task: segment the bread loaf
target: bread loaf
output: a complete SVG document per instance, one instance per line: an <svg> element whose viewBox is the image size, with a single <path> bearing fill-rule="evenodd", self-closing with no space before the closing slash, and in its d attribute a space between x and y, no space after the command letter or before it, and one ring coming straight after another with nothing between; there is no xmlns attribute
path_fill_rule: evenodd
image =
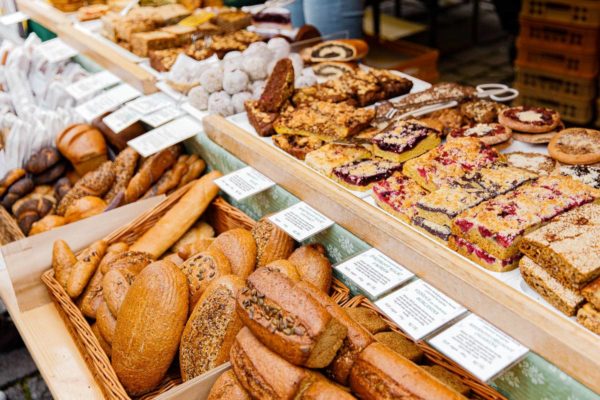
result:
<svg viewBox="0 0 600 400"><path fill-rule="evenodd" d="M186 161L189 156L187 155L180 155L173 167L164 173L156 183L144 194L142 198L147 198L168 193L176 188L183 177L188 171L189 167Z"/></svg>
<svg viewBox="0 0 600 400"><path fill-rule="evenodd" d="M97 268L93 276L79 300L79 308L86 317L96 319L97 310L103 301L102 284L103 274L100 268Z"/></svg>
<svg viewBox="0 0 600 400"><path fill-rule="evenodd" d="M206 240L213 238L215 234L214 230L210 225L203 221L200 221L195 224L171 247L171 251L180 255L184 260L197 253L206 250L213 240Z"/></svg>
<svg viewBox="0 0 600 400"><path fill-rule="evenodd" d="M7 190L2 200L1 205L9 211L13 205L16 201L30 193L34 190L35 186L32 179L28 176L24 176L12 184Z"/></svg>
<svg viewBox="0 0 600 400"><path fill-rule="evenodd" d="M374 311L370 309L363 307L355 307L353 308L348 308L345 310L352 320L358 323L373 335L384 331L389 330L389 327L383 319Z"/></svg>
<svg viewBox="0 0 600 400"><path fill-rule="evenodd" d="M202 173L206 167L206 163L195 154L189 157L187 161L188 169L186 173L182 178L177 187L178 189L184 186L190 182L198 178Z"/></svg>
<svg viewBox="0 0 600 400"><path fill-rule="evenodd" d="M66 224L66 220L64 217L56 215L47 215L40 220L33 223L29 232L30 236L48 231L57 227L62 226Z"/></svg>
<svg viewBox="0 0 600 400"><path fill-rule="evenodd" d="M301 278L297 270L296 266L289 261L285 260L278 260L270 262L266 267L271 270L279 272L286 276L295 282L299 282Z"/></svg>
<svg viewBox="0 0 600 400"><path fill-rule="evenodd" d="M295 265L301 279L310 283L326 293L329 293L332 280L332 269L331 264L325 255L325 248L320 244L310 244L296 249L288 259L291 263Z"/></svg>
<svg viewBox="0 0 600 400"><path fill-rule="evenodd" d="M329 376L342 385L347 385L350 371L359 354L363 350L369 345L374 342L374 338L366 329L349 317L347 313L319 288L307 282L303 281L297 285L301 289L315 300L319 302L330 314L346 327L347 331L347 335L342 345L331 364L327 368L327 372Z"/></svg>
<svg viewBox="0 0 600 400"><path fill-rule="evenodd" d="M352 368L350 376L350 387L361 399L368 400L393 399L414 399L443 400L466 399L461 394L447 387L415 364L394 352L382 344L375 342L362 351Z"/></svg>
<svg viewBox="0 0 600 400"><path fill-rule="evenodd" d="M119 269L111 269L103 276L102 283L102 294L108 308L113 316L117 316L118 312L132 281L127 279Z"/></svg>
<svg viewBox="0 0 600 400"><path fill-rule="evenodd" d="M63 176L65 172L67 167L65 161L60 161L51 167L45 171L37 175L33 175L33 180L36 185L40 185L49 184L54 182Z"/></svg>
<svg viewBox="0 0 600 400"><path fill-rule="evenodd" d="M112 347L112 365L119 379L130 396L137 396L146 393L156 387L163 379L176 354L188 314L188 290L185 276L173 263L166 261L158 261L149 265L138 275L128 291L119 311Z"/></svg>
<svg viewBox="0 0 600 400"><path fill-rule="evenodd" d="M57 208L57 214L63 216L70 205L77 199L87 196L103 197L106 192L110 189L115 179L115 175L112 162L108 161L104 163L97 169L87 174L77 181L73 187L60 201Z"/></svg>
<svg viewBox="0 0 600 400"><path fill-rule="evenodd" d="M285 232L273 224L266 218L262 218L255 226L252 231L257 247L257 268L265 266L271 262L276 260L287 259L291 254L294 248L294 240Z"/></svg>
<svg viewBox="0 0 600 400"><path fill-rule="evenodd" d="M33 174L40 174L47 170L56 164L62 159L59 153L56 148L50 147L44 147L35 153L31 155L25 165L27 171Z"/></svg>
<svg viewBox="0 0 600 400"><path fill-rule="evenodd" d="M125 251L123 252L115 252L110 258L107 256L105 261L104 259L101 265L101 269L104 274L108 273L109 270L113 269L121 271L129 280L131 280L148 265L153 261L147 253L132 251Z"/></svg>
<svg viewBox="0 0 600 400"><path fill-rule="evenodd" d="M218 249L211 249L206 251L198 253L186 260L181 267L182 272L186 275L189 284L190 302L190 307L194 306L200 298L211 282L223 276L231 274L231 267L227 258Z"/></svg>
<svg viewBox="0 0 600 400"><path fill-rule="evenodd" d="M91 329L94 335L98 341L100 345L103 350L107 355L110 358L112 354L112 350L111 345L106 342L102 336L98 328L98 325L99 324L95 323L91 325Z"/></svg>
<svg viewBox="0 0 600 400"><path fill-rule="evenodd" d="M103 339L110 345L112 345L114 335L116 326L117 319L110 311L105 301L101 301L99 306L97 310L96 318L96 322L98 326L98 329Z"/></svg>
<svg viewBox="0 0 600 400"><path fill-rule="evenodd" d="M54 272L55 278L63 288L67 289L67 284L73 268L77 260L74 254L68 245L64 240L56 240L53 245L52 266Z"/></svg>
<svg viewBox="0 0 600 400"><path fill-rule="evenodd" d="M107 245L103 240L95 242L87 248L83 250L77 258L77 261L73 267L68 279L66 288L67 292L71 298L77 298L82 293L98 266L106 251Z"/></svg>
<svg viewBox="0 0 600 400"><path fill-rule="evenodd" d="M93 125L98 128L109 143L117 149L121 151L127 148L127 142L145 133L146 130L141 122L137 121L117 133L113 131L103 122L103 118L107 116L110 113L105 113L93 121Z"/></svg>
<svg viewBox="0 0 600 400"><path fill-rule="evenodd" d="M3 196L10 187L16 182L22 178L25 177L26 173L25 169L19 168L9 171L0 181L0 196Z"/></svg>
<svg viewBox="0 0 600 400"><path fill-rule="evenodd" d="M208 248L213 248L218 250L224 254L230 262L232 273L244 279L246 279L254 269L256 262L256 244L250 231L243 229L233 229L219 235Z"/></svg>
<svg viewBox="0 0 600 400"><path fill-rule="evenodd" d="M57 136L56 141L56 145L58 149L73 165L78 174L82 176L89 172L94 170L107 160L107 150L106 143L101 133L92 126L84 124L76 124L68 127Z"/></svg>
<svg viewBox="0 0 600 400"><path fill-rule="evenodd" d="M251 400L251 398L246 390L242 386L236 377L232 370L227 370L216 380L212 387L207 400Z"/></svg>
<svg viewBox="0 0 600 400"><path fill-rule="evenodd" d="M293 281L281 273L265 268L259 268L248 277L246 287L238 294L237 309L243 322L261 342L292 364L305 366L311 368L322 368L329 365L342 345L348 330L320 304Z"/></svg>
<svg viewBox="0 0 600 400"><path fill-rule="evenodd" d="M148 253L154 258L158 258L182 236L206 209L219 192L219 187L215 184L213 180L223 175L217 170L207 174L194 183L183 197L151 228L147 231L132 245L131 249Z"/></svg>
<svg viewBox="0 0 600 400"><path fill-rule="evenodd" d="M72 202L65 212L64 216L68 224L83 219L102 213L107 207L106 202L99 197L93 196L84 196Z"/></svg>
<svg viewBox="0 0 600 400"><path fill-rule="evenodd" d="M193 310L182 335L179 356L182 380L187 381L208 371L228 361L230 349L236 335L242 327L242 323L236 312L236 295L244 285L244 280L234 275L226 275L212 282L203 294Z"/></svg>
<svg viewBox="0 0 600 400"><path fill-rule="evenodd" d="M109 203L120 193L124 194L126 189L134 174L140 155L133 148L127 147L118 154L114 161L115 180L112 186L108 192L104 197L104 200Z"/></svg>
<svg viewBox="0 0 600 400"><path fill-rule="evenodd" d="M56 182L53 187L54 195L58 202L60 202L65 195L71 190L72 186L68 177L63 177L59 179Z"/></svg>
<svg viewBox="0 0 600 400"><path fill-rule="evenodd" d="M314 383L310 384L307 389L303 391L297 400L351 400L356 398L349 393L349 392L329 382L325 379L317 379Z"/></svg>

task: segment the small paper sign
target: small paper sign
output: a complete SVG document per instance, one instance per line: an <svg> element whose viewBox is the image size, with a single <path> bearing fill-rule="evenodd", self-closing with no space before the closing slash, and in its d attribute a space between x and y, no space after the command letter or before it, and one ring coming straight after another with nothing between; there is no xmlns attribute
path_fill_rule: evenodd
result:
<svg viewBox="0 0 600 400"><path fill-rule="evenodd" d="M141 121L155 128L164 124L178 117L179 117L186 113L181 108L174 106L168 106L150 114L146 115L141 118Z"/></svg>
<svg viewBox="0 0 600 400"><path fill-rule="evenodd" d="M76 111L87 121L91 121L101 115L136 97L140 96L140 92L128 84L122 84L108 90L96 97L76 107Z"/></svg>
<svg viewBox="0 0 600 400"><path fill-rule="evenodd" d="M37 48L44 58L51 63L54 63L66 60L77 55L78 53L76 50L66 44L59 38L55 38L42 43L37 47Z"/></svg>
<svg viewBox="0 0 600 400"><path fill-rule="evenodd" d="M432 333L464 313L466 309L422 280L417 280L376 302L376 306L399 326L405 332L416 341L420 340Z"/></svg>
<svg viewBox="0 0 600 400"><path fill-rule="evenodd" d="M339 272L350 279L366 293L370 298L374 299L399 286L412 278L415 275L376 249L371 249L334 267Z"/></svg>
<svg viewBox="0 0 600 400"><path fill-rule="evenodd" d="M235 200L240 201L270 188L275 185L275 183L251 167L249 166L224 176L215 180L215 184Z"/></svg>
<svg viewBox="0 0 600 400"><path fill-rule="evenodd" d="M317 211L304 202L300 202L276 214L269 217L270 221L282 229L297 241L301 242L314 235L332 226L334 222Z"/></svg>
<svg viewBox="0 0 600 400"><path fill-rule="evenodd" d="M24 21L29 19L28 15L27 15L21 11L16 11L18 12L11 13L0 17L0 24L7 26L23 22Z"/></svg>
<svg viewBox="0 0 600 400"><path fill-rule="evenodd" d="M173 101L170 97L163 93L158 92L151 95L141 97L135 100L127 105L140 114L143 115L149 114L162 108L172 105Z"/></svg>
<svg viewBox="0 0 600 400"><path fill-rule="evenodd" d="M528 349L489 323L474 314L470 315L430 340L429 344L448 357L456 362L482 381L487 382L518 361L527 353Z"/></svg>
<svg viewBox="0 0 600 400"><path fill-rule="evenodd" d="M105 117L103 121L107 126L110 129L116 134L120 133L122 131L130 126L139 120L141 116L139 112L133 109L128 106L125 106Z"/></svg>
<svg viewBox="0 0 600 400"><path fill-rule="evenodd" d="M128 142L128 144L144 157L147 157L157 152L191 137L201 132L202 128L199 122L189 116L184 116L152 130Z"/></svg>
<svg viewBox="0 0 600 400"><path fill-rule="evenodd" d="M120 79L109 71L103 71L80 80L66 87L66 91L74 98L78 100L85 98L101 90L116 84L120 82Z"/></svg>

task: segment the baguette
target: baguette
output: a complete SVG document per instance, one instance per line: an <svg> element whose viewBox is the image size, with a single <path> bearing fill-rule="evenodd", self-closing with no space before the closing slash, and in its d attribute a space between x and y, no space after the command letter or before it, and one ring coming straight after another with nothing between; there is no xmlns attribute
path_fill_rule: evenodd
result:
<svg viewBox="0 0 600 400"><path fill-rule="evenodd" d="M350 378L350 386L353 392L363 400L400 399L455 400L466 398L459 393L449 388L415 364L389 349L388 347L380 343L373 343L362 351L351 369Z"/></svg>
<svg viewBox="0 0 600 400"><path fill-rule="evenodd" d="M102 293L106 304L112 315L116 317L125 296L130 287L131 281L126 278L121 271L115 269L111 269L103 276L102 283Z"/></svg>
<svg viewBox="0 0 600 400"><path fill-rule="evenodd" d="M102 301L99 306L97 311L97 315L96 322L100 333L103 339L110 345L112 345L114 335L116 326L116 318L110 311L105 301Z"/></svg>
<svg viewBox="0 0 600 400"><path fill-rule="evenodd" d="M231 265L232 273L244 279L250 275L254 269L256 264L256 258L257 252L256 243L250 231L243 229L233 229L219 235L213 242L210 247L220 250L228 259Z"/></svg>
<svg viewBox="0 0 600 400"><path fill-rule="evenodd" d="M329 293L332 280L332 269L331 264L325 255L325 248L320 244L310 244L296 249L288 259L291 263L295 265L301 279L310 283L326 293Z"/></svg>
<svg viewBox="0 0 600 400"><path fill-rule="evenodd" d="M179 353L179 360L182 380L186 381L205 373L214 368L228 361L230 349L235 337L242 327L242 323L236 312L235 300L238 292L244 285L244 280L234 275L226 275L212 282L203 294L194 308L183 332Z"/></svg>
<svg viewBox="0 0 600 400"><path fill-rule="evenodd" d="M67 282L67 292L71 298L77 298L84 290L98 266L106 251L107 245L103 240L95 242L83 251L77 258L77 262L73 265L71 273Z"/></svg>
<svg viewBox="0 0 600 400"><path fill-rule="evenodd" d="M237 309L243 322L261 342L292 364L305 366L311 368L323 368L329 365L342 345L348 329L336 319L317 301L306 293L295 282L279 272L265 268L259 268L248 277L246 286L237 297Z"/></svg>
<svg viewBox="0 0 600 400"><path fill-rule="evenodd" d="M146 252L151 255L154 259L158 258L178 240L193 224L217 195L219 191L218 185L214 184L214 180L222 175L219 171L214 171L197 180L184 196L151 228L147 231L131 246L131 250Z"/></svg>
<svg viewBox="0 0 600 400"><path fill-rule="evenodd" d="M168 169L174 165L181 151L180 145L173 145L151 156L145 160L137 173L130 180L125 190L125 196L124 201L126 205L139 199L143 194L147 192L150 188Z"/></svg>
<svg viewBox="0 0 600 400"><path fill-rule="evenodd" d="M251 398L246 390L242 386L232 370L228 370L222 374L215 382L212 387L207 400L251 400Z"/></svg>
<svg viewBox="0 0 600 400"><path fill-rule="evenodd" d="M136 278L129 290L120 308L112 345L112 365L120 381L129 395L136 396L146 393L155 388L163 379L177 352L188 314L188 290L185 275L170 261L157 261L146 267Z"/></svg>
<svg viewBox="0 0 600 400"><path fill-rule="evenodd" d="M66 290L68 281L72 271L73 267L77 261L76 257L66 242L62 240L56 240L53 245L52 266L56 279Z"/></svg>

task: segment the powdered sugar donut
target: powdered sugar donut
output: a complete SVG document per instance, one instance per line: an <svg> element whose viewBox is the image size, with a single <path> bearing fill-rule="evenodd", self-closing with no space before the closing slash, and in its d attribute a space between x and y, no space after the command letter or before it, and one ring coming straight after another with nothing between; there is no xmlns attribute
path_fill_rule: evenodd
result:
<svg viewBox="0 0 600 400"><path fill-rule="evenodd" d="M248 100L252 100L252 93L248 92L241 92L232 96L231 102L233 106L235 114L236 113L240 113L245 111L244 103Z"/></svg>
<svg viewBox="0 0 600 400"><path fill-rule="evenodd" d="M200 83L209 93L213 93L222 90L223 86L223 81L224 75L223 70L220 65L216 65L209 68L200 75Z"/></svg>
<svg viewBox="0 0 600 400"><path fill-rule="evenodd" d="M267 61L261 57L256 55L251 55L253 56L244 57L241 64L244 71L249 75L252 80L261 80L267 78Z"/></svg>
<svg viewBox="0 0 600 400"><path fill-rule="evenodd" d="M228 116L233 115L234 109L231 101L231 97L224 91L219 91L221 92L212 93L209 98L208 105L208 112L211 114L218 114L224 116Z"/></svg>
<svg viewBox="0 0 600 400"><path fill-rule="evenodd" d="M224 55L223 62L223 68L225 72L230 71L237 69L241 69L241 64L243 59L242 52L238 51L232 51Z"/></svg>
<svg viewBox="0 0 600 400"><path fill-rule="evenodd" d="M273 57L277 60L287 57L290 53L290 45L288 41L281 37L277 37L269 40L267 46L273 53Z"/></svg>
<svg viewBox="0 0 600 400"><path fill-rule="evenodd" d="M224 73L223 84L223 88L228 94L232 95L246 90L248 86L250 81L248 75L244 71L238 70L232 70Z"/></svg>
<svg viewBox="0 0 600 400"><path fill-rule="evenodd" d="M244 56L249 56L256 55L261 57L267 60L273 59L273 53L268 47L266 43L262 42L255 42L249 45L249 46L243 53Z"/></svg>
<svg viewBox="0 0 600 400"><path fill-rule="evenodd" d="M250 87L252 91L252 96L254 99L258 99L262 94L266 85L266 81L262 80L260 80L253 82L250 86Z"/></svg>
<svg viewBox="0 0 600 400"><path fill-rule="evenodd" d="M196 108L203 111L208 109L209 95L208 91L202 86L196 86L189 91L188 95L188 99L191 105Z"/></svg>

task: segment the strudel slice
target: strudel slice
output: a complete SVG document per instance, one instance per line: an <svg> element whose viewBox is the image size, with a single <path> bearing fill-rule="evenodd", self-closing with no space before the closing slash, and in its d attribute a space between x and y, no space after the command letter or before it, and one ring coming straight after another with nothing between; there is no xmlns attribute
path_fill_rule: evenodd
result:
<svg viewBox="0 0 600 400"><path fill-rule="evenodd" d="M493 148L486 146L479 140L475 138L458 138L435 148L424 154L405 163L403 169L404 174L412 178L423 187L431 191L433 191L452 181L454 181L462 177L467 173L491 166L495 163L502 160L502 156Z"/></svg>
<svg viewBox="0 0 600 400"><path fill-rule="evenodd" d="M334 168L332 174L332 178L343 186L351 190L362 191L367 191L377 182L386 179L395 172L400 170L403 165L378 158L372 158L374 159L359 160Z"/></svg>
<svg viewBox="0 0 600 400"><path fill-rule="evenodd" d="M370 158L372 155L370 151L364 147L359 145L352 145L329 143L318 149L307 154L305 160L308 166L325 175L330 177L334 168L355 161Z"/></svg>
<svg viewBox="0 0 600 400"><path fill-rule="evenodd" d="M393 175L386 179L378 182L373 185L373 197L375 201L380 207L402 220L408 223L412 220L416 213L415 203L424 196L429 193L413 180L405 176L400 172L395 172Z"/></svg>
<svg viewBox="0 0 600 400"><path fill-rule="evenodd" d="M441 141L440 136L441 133L418 121L414 120L396 121L392 123L385 129L371 140L373 144L373 151L375 155L396 162L402 162L416 157L430 150L439 145Z"/></svg>
<svg viewBox="0 0 600 400"><path fill-rule="evenodd" d="M520 250L538 264L545 268L562 283L573 288L580 288L600 276L600 204L588 204L570 211L556 218L546 225L524 236L520 244ZM596 197L598 191L572 180L581 187L582 197L587 192Z"/></svg>
<svg viewBox="0 0 600 400"><path fill-rule="evenodd" d="M598 198L600 191L566 177L559 176L539 177L531 183L526 184L508 193L486 201L462 213L453 220L452 229L453 234L474 244L499 259L507 259L520 255L519 246L524 235L536 229L553 218L571 209L591 202Z"/></svg>
<svg viewBox="0 0 600 400"><path fill-rule="evenodd" d="M302 135L306 136L313 135L322 140L330 142L337 140L341 140L350 138L369 126L370 122L374 116L375 111L371 109L358 109L343 103L339 104L324 102L315 102L293 109L284 111L273 125L275 130L279 134L287 134Z"/></svg>

